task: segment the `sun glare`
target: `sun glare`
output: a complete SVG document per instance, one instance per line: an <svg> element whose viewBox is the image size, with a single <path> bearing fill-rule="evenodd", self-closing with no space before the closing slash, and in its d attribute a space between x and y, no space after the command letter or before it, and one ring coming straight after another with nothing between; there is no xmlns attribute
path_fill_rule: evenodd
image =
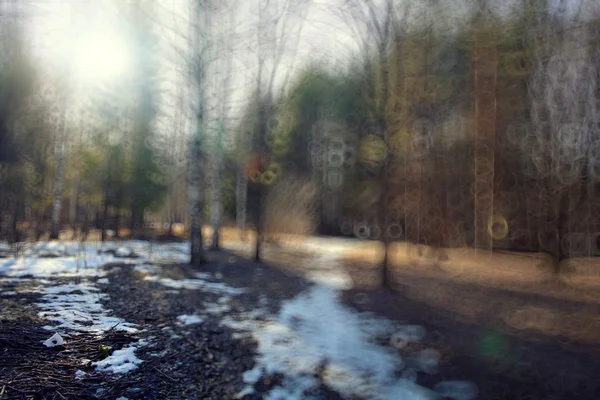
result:
<svg viewBox="0 0 600 400"><path fill-rule="evenodd" d="M81 78L85 80L114 79L122 78L132 71L132 61L129 47L125 39L117 35L113 35L102 33L101 34L91 35L80 39L74 57L74 72Z"/></svg>

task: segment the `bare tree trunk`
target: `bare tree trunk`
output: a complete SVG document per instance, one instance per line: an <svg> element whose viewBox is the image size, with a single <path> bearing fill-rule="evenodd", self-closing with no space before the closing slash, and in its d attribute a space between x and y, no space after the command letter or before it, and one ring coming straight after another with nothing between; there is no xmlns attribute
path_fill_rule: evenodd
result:
<svg viewBox="0 0 600 400"><path fill-rule="evenodd" d="M169 217L168 228L167 237L172 238L173 236L173 217L171 216Z"/></svg>
<svg viewBox="0 0 600 400"><path fill-rule="evenodd" d="M86 204L84 212L84 217L81 232L81 241L85 241L87 238L89 231L90 216L89 205Z"/></svg>
<svg viewBox="0 0 600 400"><path fill-rule="evenodd" d="M101 227L101 242L105 242L106 236L107 225L109 202L109 181L107 176L105 181L104 194L102 209L102 217L101 215L102 220L100 221Z"/></svg>
<svg viewBox="0 0 600 400"><path fill-rule="evenodd" d="M198 127L198 131L194 136L190 145L190 160L188 168L188 204L190 224L191 255L190 260L190 264L194 266L199 266L205 262L202 240L202 217L204 188L203 187L202 160L202 153L200 137L202 128ZM200 125L202 120L201 112L200 114L197 123Z"/></svg>
<svg viewBox="0 0 600 400"><path fill-rule="evenodd" d="M493 43L492 39L485 37L483 33L476 32L475 43L475 55L474 72L476 101L475 106L475 119L477 136L475 141L474 184L474 230L475 234L473 246L476 252L481 249L488 251L493 250L493 241L491 236L488 232L488 222L492 220L494 213L494 173L495 139L496 101L495 96L491 99L486 99L487 103L481 100L486 93L495 94L497 77L497 50L491 46L485 47L489 43ZM478 31L483 21L478 21L476 28Z"/></svg>
<svg viewBox="0 0 600 400"><path fill-rule="evenodd" d="M204 177L203 164L204 160L202 147L205 139L205 106L206 62L205 58L206 40L202 30L207 29L208 19L207 10L202 9L202 5L197 3L194 17L192 43L193 58L191 76L197 86L197 96L198 102L194 127L195 131L192 135L189 148L187 200L188 204L188 212L190 223L190 238L191 244L190 265L199 266L206 262L202 240L202 217L204 202Z"/></svg>
<svg viewBox="0 0 600 400"><path fill-rule="evenodd" d="M50 239L58 239L59 235L61 213L62 209L62 194L64 186L66 164L65 141L64 132L60 139L59 148L56 155L57 157L57 165L55 175L52 210L51 228ZM63 117L64 131L66 130L66 115Z"/></svg>
<svg viewBox="0 0 600 400"><path fill-rule="evenodd" d="M211 249L216 251L219 247L219 234L222 212L222 200L221 196L222 188L223 160L223 155L219 148L214 167L215 169L213 174L212 185L212 192L211 221L213 230L212 237Z"/></svg>
<svg viewBox="0 0 600 400"><path fill-rule="evenodd" d="M21 200L15 199L14 201L11 231L11 243L17 243L21 240L18 228L18 220L22 210L23 205Z"/></svg>
<svg viewBox="0 0 600 400"><path fill-rule="evenodd" d="M238 228L242 233L245 240L246 238L246 228L247 206L247 191L248 183L244 168L240 167L237 172L236 181L236 220Z"/></svg>
<svg viewBox="0 0 600 400"><path fill-rule="evenodd" d="M75 184L71 193L71 196L69 204L69 218L72 231L72 239L74 239L76 234L77 222L77 205L78 191L77 184Z"/></svg>
<svg viewBox="0 0 600 400"><path fill-rule="evenodd" d="M133 238L140 237L144 234L144 210L138 204L134 204L131 208L131 230Z"/></svg>

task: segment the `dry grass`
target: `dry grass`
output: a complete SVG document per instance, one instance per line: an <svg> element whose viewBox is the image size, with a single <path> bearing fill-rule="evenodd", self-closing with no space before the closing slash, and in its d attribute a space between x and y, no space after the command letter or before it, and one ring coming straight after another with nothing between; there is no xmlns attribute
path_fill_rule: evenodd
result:
<svg viewBox="0 0 600 400"><path fill-rule="evenodd" d="M317 191L315 183L305 179L293 178L289 178L279 181L269 192L264 209L264 222L265 230L272 235L292 234L295 235L310 235L314 233L316 229L316 217L315 202Z"/></svg>
<svg viewBox="0 0 600 400"><path fill-rule="evenodd" d="M391 244L389 252L389 258L393 266L405 269L426 269L437 268L459 279L486 285L519 285L552 281L554 277L554 264L552 258L544 253L523 253L500 251L475 250L471 248L435 248L429 246L398 242Z"/></svg>

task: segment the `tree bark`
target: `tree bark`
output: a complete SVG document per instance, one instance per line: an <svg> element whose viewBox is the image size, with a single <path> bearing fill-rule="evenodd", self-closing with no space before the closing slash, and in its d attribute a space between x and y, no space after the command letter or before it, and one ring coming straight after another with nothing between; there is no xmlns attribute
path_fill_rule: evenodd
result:
<svg viewBox="0 0 600 400"><path fill-rule="evenodd" d="M77 221L77 205L78 191L77 184L75 184L72 191L70 200L69 205L69 218L72 231L72 238L74 239L76 233Z"/></svg>
<svg viewBox="0 0 600 400"><path fill-rule="evenodd" d="M57 140L58 140L56 155L57 159L57 165L55 173L55 178L53 196L51 227L50 239L58 239L59 235L62 206L62 194L64 186L66 165L66 153L65 148L66 144L67 122L67 113L66 109L67 105L63 104L64 109L62 117L62 131L58 136Z"/></svg>
<svg viewBox="0 0 600 400"><path fill-rule="evenodd" d="M206 262L202 239L202 217L204 202L204 195L203 146L205 138L205 113L206 101L205 94L206 66L205 51L207 47L203 29L210 29L209 24L208 11L204 9L197 3L195 11L193 27L192 46L193 58L191 74L197 86L197 99L198 99L194 130L190 140L187 177L188 182L187 191L188 212L190 223L190 266L200 266Z"/></svg>
<svg viewBox="0 0 600 400"><path fill-rule="evenodd" d="M219 232L221 220L222 210L221 190L222 160L218 160L216 167L218 171L215 171L215 175L213 183L212 196L212 205L211 209L212 225L213 232L212 233L212 238L211 249L216 251L219 247Z"/></svg>
<svg viewBox="0 0 600 400"><path fill-rule="evenodd" d="M203 177L201 163L202 165L202 152L200 138L200 126L197 133L192 139L190 146L190 160L188 168L188 202L190 225L190 231L191 251L190 264L193 266L199 266L205 262L202 239L202 222L203 200ZM197 122L200 125L202 116L200 115Z"/></svg>
<svg viewBox="0 0 600 400"><path fill-rule="evenodd" d="M58 239L59 237L60 224L62 208L62 192L63 192L66 164L66 157L64 153L64 143L61 144L62 149L59 153L57 159L57 167L55 175L55 179L53 195L52 213L51 224L51 230L50 239Z"/></svg>
<svg viewBox="0 0 600 400"><path fill-rule="evenodd" d="M247 178L245 174L245 169L242 167L240 167L237 172L236 183L236 220L238 228L242 233L245 240L246 238L246 228L247 206L247 189L248 185Z"/></svg>

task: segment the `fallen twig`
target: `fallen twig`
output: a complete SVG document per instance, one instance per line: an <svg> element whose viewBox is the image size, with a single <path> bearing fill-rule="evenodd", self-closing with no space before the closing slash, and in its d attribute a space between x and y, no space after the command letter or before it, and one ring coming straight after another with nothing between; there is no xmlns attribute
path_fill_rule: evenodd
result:
<svg viewBox="0 0 600 400"><path fill-rule="evenodd" d="M118 322L108 330L106 331L107 333L112 331L121 323L120 321Z"/></svg>
<svg viewBox="0 0 600 400"><path fill-rule="evenodd" d="M172 382L177 382L177 380L167 375L159 369L154 366L151 367L163 376L167 378Z"/></svg>

